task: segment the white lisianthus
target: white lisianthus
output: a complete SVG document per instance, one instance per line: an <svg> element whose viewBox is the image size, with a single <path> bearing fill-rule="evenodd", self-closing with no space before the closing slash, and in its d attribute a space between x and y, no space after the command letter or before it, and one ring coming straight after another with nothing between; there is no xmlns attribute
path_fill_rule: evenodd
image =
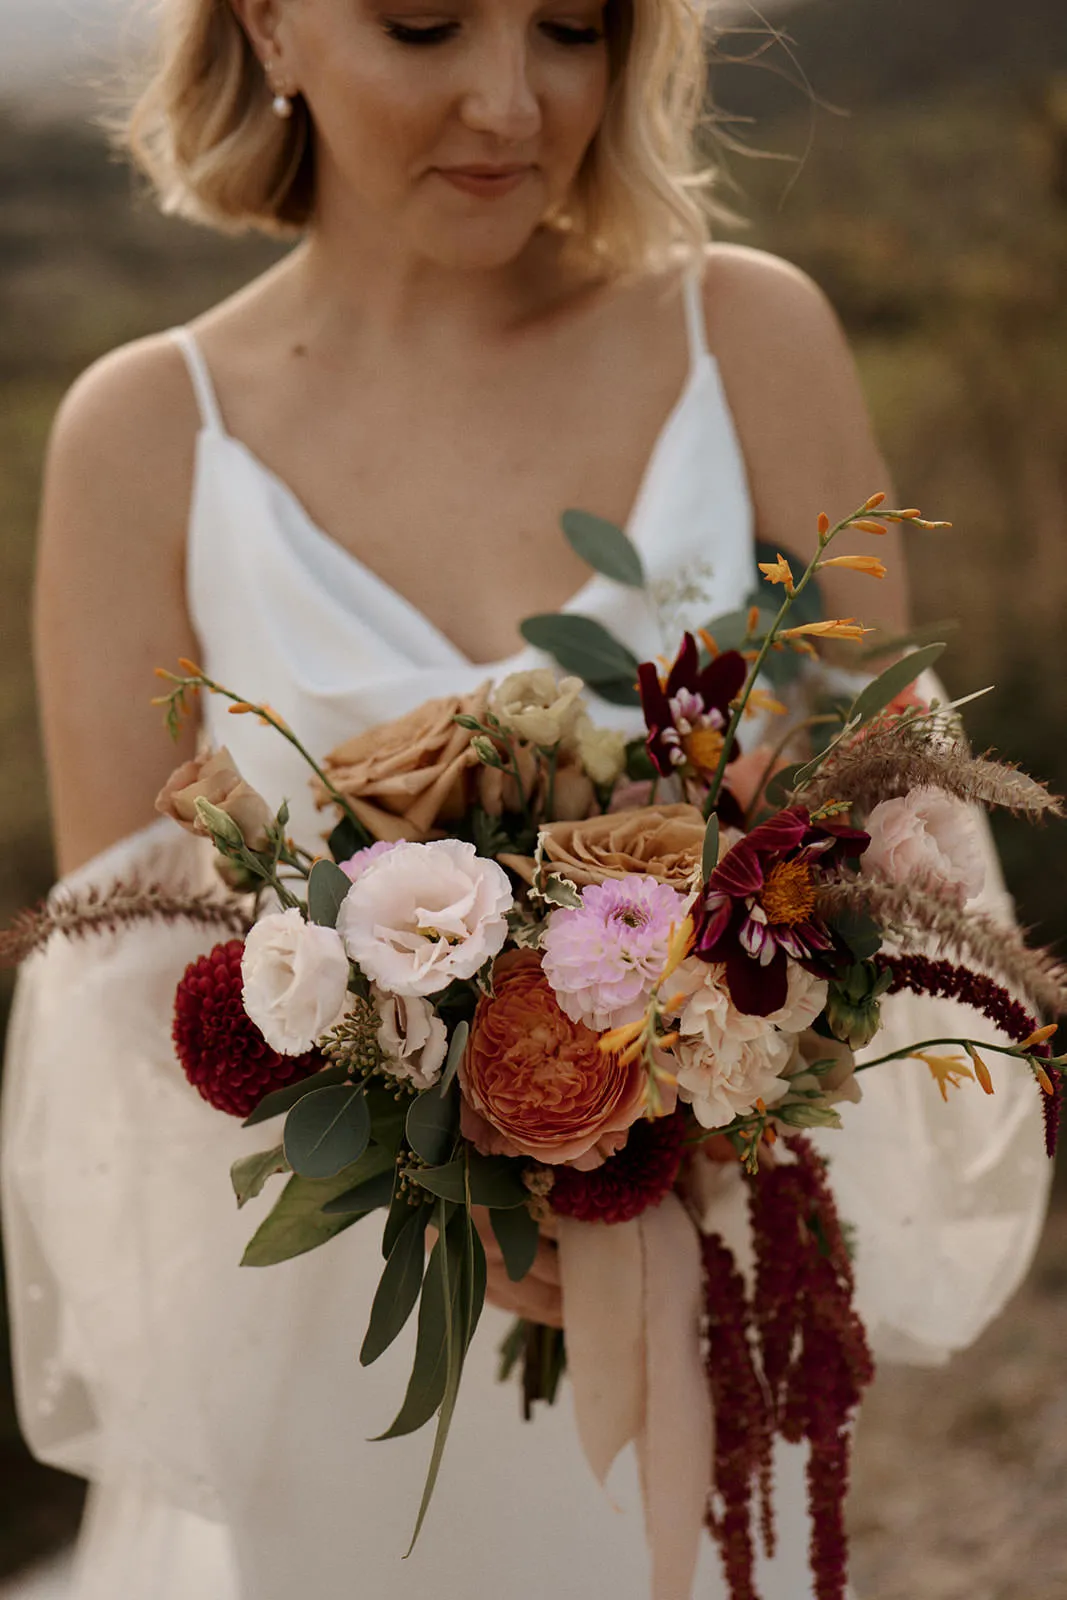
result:
<svg viewBox="0 0 1067 1600"><path fill-rule="evenodd" d="M724 968L690 959L679 968L675 981L679 990L688 994L677 1021L681 1036L672 1049L678 1063L677 1080L681 1098L692 1105L697 1120L706 1128L725 1127L737 1116L752 1111L759 1099L769 1106L777 1102L789 1088L783 1077L791 1060L794 1040L767 1018L740 1013L732 1003L724 982Z"/></svg>
<svg viewBox="0 0 1067 1600"><path fill-rule="evenodd" d="M398 1079L409 1081L419 1090L428 1089L439 1080L447 1052L447 1028L429 1001L421 997L387 994L375 989L372 997L381 1020L378 1037L383 1053L385 1070Z"/></svg>
<svg viewBox="0 0 1067 1600"><path fill-rule="evenodd" d="M263 917L248 933L242 957L243 997L245 1010L272 1048L285 1055L303 1055L340 1016L345 1008L350 965L339 935L333 929L306 922L298 909L292 908Z"/></svg>
<svg viewBox="0 0 1067 1600"><path fill-rule="evenodd" d="M585 686L580 677L568 676L558 681L550 669L534 669L513 674L504 679L494 692L489 704L505 729L521 740L546 748L556 745L570 736L583 712L580 696Z"/></svg>
<svg viewBox="0 0 1067 1600"><path fill-rule="evenodd" d="M576 745L578 757L585 771L595 784L604 788L612 786L622 773L626 762L626 739L624 734L618 730L598 727L586 716L579 720L575 730Z"/></svg>
<svg viewBox="0 0 1067 1600"><path fill-rule="evenodd" d="M366 868L341 904L337 927L350 958L381 988L397 996L432 995L455 979L468 979L501 950L509 933L506 916L514 901L507 873L495 862L478 856L472 843L446 839L424 843L401 842Z"/></svg>

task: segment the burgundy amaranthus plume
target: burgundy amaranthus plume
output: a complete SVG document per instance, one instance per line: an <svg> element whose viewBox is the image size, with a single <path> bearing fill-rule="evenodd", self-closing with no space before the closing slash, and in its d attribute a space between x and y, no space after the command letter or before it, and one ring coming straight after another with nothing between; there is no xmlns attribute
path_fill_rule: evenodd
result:
<svg viewBox="0 0 1067 1600"><path fill-rule="evenodd" d="M706 1302L706 1366L715 1416L714 1489L708 1512L708 1528L717 1541L731 1600L760 1600L754 1585L754 1554L751 1506L754 1485L758 1481L763 1492L763 1535L768 1554L774 1553L770 1509L773 1421L754 1361L751 1311L743 1279L727 1246L714 1234L702 1239Z"/></svg>
<svg viewBox="0 0 1067 1600"><path fill-rule="evenodd" d="M1017 1044L1030 1036L1038 1029L1038 1021L1002 986L986 974L975 972L966 967L916 954L894 956L881 953L874 958L879 967L892 973L893 981L888 992L892 994L907 988L917 994L959 999L981 1013ZM1049 1064L1044 1070L1053 1090L1051 1094L1043 1089L1043 1106L1046 1150L1050 1159L1056 1154L1064 1090L1063 1075L1056 1066ZM1050 1043L1044 1042L1031 1047L1033 1056L1048 1058L1052 1053Z"/></svg>
<svg viewBox="0 0 1067 1600"><path fill-rule="evenodd" d="M212 1106L241 1118L247 1117L267 1094L311 1075L325 1064L315 1051L296 1057L281 1055L270 1047L243 1007L241 964L244 940L236 939L220 944L188 967L176 991L172 1037L178 1058L190 1082Z"/></svg>
<svg viewBox="0 0 1067 1600"><path fill-rule="evenodd" d="M843 1518L850 1466L850 1422L874 1371L863 1325L853 1307L854 1277L823 1161L802 1135L784 1141L796 1160L761 1171L750 1192L757 1267L753 1314L760 1342L762 1362L777 1430L792 1443L809 1443L808 1484L812 1527L811 1560L817 1600L843 1600L847 1583L847 1543Z"/></svg>
<svg viewBox="0 0 1067 1600"><path fill-rule="evenodd" d="M605 1160L601 1167L585 1172L563 1165L556 1167L551 1195L552 1209L562 1215L589 1222L618 1223L629 1221L662 1200L674 1186L680 1168L687 1123L684 1113L679 1111L665 1117L635 1123L622 1150Z"/></svg>

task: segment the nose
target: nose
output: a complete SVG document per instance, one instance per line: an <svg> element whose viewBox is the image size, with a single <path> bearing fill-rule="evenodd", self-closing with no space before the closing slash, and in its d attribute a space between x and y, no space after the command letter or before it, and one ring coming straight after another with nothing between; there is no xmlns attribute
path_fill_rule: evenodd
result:
<svg viewBox="0 0 1067 1600"><path fill-rule="evenodd" d="M510 143L519 143L533 138L540 130L542 118L540 102L531 78L530 52L525 34L519 30L501 29L486 36L471 57L470 74L462 101L462 117L468 127Z"/></svg>

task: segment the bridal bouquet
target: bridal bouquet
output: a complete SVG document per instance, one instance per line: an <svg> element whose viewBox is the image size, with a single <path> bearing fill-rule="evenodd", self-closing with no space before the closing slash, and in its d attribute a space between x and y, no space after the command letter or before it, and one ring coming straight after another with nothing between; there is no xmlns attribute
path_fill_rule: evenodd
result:
<svg viewBox="0 0 1067 1600"><path fill-rule="evenodd" d="M502 1373L521 1367L526 1413L570 1372L581 1442L601 1481L626 1442L639 1448L657 1598L688 1595L702 1526L716 1536L734 1600L754 1595L754 1524L772 1547L771 1456L775 1435L808 1443L813 1569L819 1600L844 1600L849 1423L873 1368L854 1304L849 1237L809 1130L840 1127L839 1102L859 1097L859 1072L909 1055L925 1061L942 1096L969 1081L992 1094L987 1055L1006 1054L1043 1090L1049 1154L1056 1144L1061 1063L1048 1044L1067 989L1061 967L971 905L984 869L968 802L1060 815L1059 801L1017 769L969 753L954 706L924 703L913 686L944 646L898 640L890 666L846 697L827 689L799 715L802 690L818 681L814 639L864 640L859 623L820 616L817 573L834 565L882 576L877 557L827 553L841 532L882 533L886 519L933 527L913 511L886 511L877 496L835 527L820 519L815 554L801 575L776 551L760 563L766 600L684 636L673 662L639 662L597 622L573 615L530 618L523 632L562 668L519 673L466 696L437 699L316 759L273 709L245 701L186 661L162 698L174 727L197 690L225 696L307 757L329 844L314 859L289 837L287 806L274 813L219 750L180 767L160 797L160 809L213 841L245 930L188 968L176 993L173 1042L189 1081L216 1108L256 1124L285 1115L280 1139L232 1168L238 1204L251 1202L277 1174L287 1180L248 1246L244 1264L263 1267L319 1246L372 1213L384 1213L383 1264L359 1359L374 1363L418 1310L413 1373L387 1439L438 1421L416 1538L430 1499L486 1290L487 1244L515 1282L558 1252L566 1331L519 1321L502 1350ZM899 990L963 998L999 1035L921 1040L857 1064L854 1052L878 1039L882 997ZM601 573L636 587L646 583L637 553L618 529L577 513L563 523L574 545ZM746 1183L756 1266L745 1273L703 1219L724 1181ZM631 740L594 722L585 692L642 710L646 735ZM747 746L753 716L789 723L779 741Z"/></svg>

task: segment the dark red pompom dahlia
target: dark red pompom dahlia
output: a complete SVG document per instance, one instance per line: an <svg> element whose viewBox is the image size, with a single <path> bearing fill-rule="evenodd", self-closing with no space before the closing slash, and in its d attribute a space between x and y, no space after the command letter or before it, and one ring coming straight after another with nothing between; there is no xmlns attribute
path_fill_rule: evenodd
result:
<svg viewBox="0 0 1067 1600"><path fill-rule="evenodd" d="M281 1055L270 1047L243 1007L241 962L244 945L240 938L219 944L187 968L176 990L172 1036L177 1056L188 1079L204 1099L218 1109L241 1118L247 1117L267 1094L313 1074L325 1064L314 1050L298 1057Z"/></svg>
<svg viewBox="0 0 1067 1600"><path fill-rule="evenodd" d="M687 1119L681 1110L669 1116L635 1123L622 1150L610 1157L598 1168L584 1172L568 1166L557 1166L550 1204L558 1214L589 1222L619 1223L631 1220L659 1202L674 1186L681 1164Z"/></svg>

